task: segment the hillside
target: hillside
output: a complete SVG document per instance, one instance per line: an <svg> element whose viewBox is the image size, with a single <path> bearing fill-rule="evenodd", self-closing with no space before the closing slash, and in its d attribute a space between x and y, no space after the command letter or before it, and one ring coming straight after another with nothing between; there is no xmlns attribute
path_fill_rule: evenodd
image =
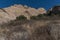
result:
<svg viewBox="0 0 60 40"><path fill-rule="evenodd" d="M1 24L0 25L0 40L60 40L60 12L59 8L60 8L59 6L53 8L52 11L50 8L47 12L44 8L35 9L35 8L28 7L25 5L26 6L19 5L15 5L7 8L4 8L0 10L1 14L0 12L0 19L1 17L0 21L2 21L0 23L3 23Z"/></svg>

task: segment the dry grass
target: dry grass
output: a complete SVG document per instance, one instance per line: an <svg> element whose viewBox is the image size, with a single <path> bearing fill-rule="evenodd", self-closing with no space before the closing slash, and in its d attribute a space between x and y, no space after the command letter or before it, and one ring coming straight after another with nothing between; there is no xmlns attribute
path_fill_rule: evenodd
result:
<svg viewBox="0 0 60 40"><path fill-rule="evenodd" d="M56 22L59 22L60 20L55 20L53 21L53 19L52 20L23 20L23 21L17 21L16 19L15 21L12 21L7 24L5 24L0 26L0 32L1 34L0 34L1 37L0 37L0 40L55 40L55 38L51 36L52 33L49 32L53 30L50 29L50 25L49 24L54 24L53 22L57 23ZM51 27L51 28L53 28ZM60 24L60 23L59 24ZM51 25L52 26L52 25Z"/></svg>

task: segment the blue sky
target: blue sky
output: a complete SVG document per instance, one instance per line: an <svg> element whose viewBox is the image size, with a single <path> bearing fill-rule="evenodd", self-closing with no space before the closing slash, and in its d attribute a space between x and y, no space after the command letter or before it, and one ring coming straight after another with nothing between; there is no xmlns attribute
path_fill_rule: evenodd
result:
<svg viewBox="0 0 60 40"><path fill-rule="evenodd" d="M35 8L44 7L46 9L48 9L56 5L60 5L60 0L0 0L0 8L2 8L7 7L11 5L18 4L27 5Z"/></svg>

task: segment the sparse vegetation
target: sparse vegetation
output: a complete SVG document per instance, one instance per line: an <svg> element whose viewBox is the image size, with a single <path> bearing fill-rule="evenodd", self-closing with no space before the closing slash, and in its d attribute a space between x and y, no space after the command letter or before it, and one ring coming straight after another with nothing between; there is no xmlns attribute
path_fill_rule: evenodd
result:
<svg viewBox="0 0 60 40"><path fill-rule="evenodd" d="M40 14L36 17L40 17L38 18L43 17L44 17L44 14Z"/></svg>
<svg viewBox="0 0 60 40"><path fill-rule="evenodd" d="M26 20L27 18L23 15L21 15L17 17L16 16L16 20Z"/></svg>
<svg viewBox="0 0 60 40"><path fill-rule="evenodd" d="M30 19L32 19L36 20L37 18L37 16L31 16Z"/></svg>

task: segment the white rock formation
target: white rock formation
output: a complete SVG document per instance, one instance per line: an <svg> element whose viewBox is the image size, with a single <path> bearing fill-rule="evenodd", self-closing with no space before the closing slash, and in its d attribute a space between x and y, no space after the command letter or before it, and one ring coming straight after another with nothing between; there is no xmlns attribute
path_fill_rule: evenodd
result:
<svg viewBox="0 0 60 40"><path fill-rule="evenodd" d="M22 5L14 5L9 7L1 9L0 10L0 18L1 22L6 22L7 21L16 19L17 16L24 15L26 17L28 18L26 19L30 19L30 16L38 16L36 15L46 13L46 10L43 8L39 8L37 9L29 7L25 5L24 6Z"/></svg>
<svg viewBox="0 0 60 40"><path fill-rule="evenodd" d="M38 8L38 12L41 14L47 13L45 12L47 11L43 8Z"/></svg>

